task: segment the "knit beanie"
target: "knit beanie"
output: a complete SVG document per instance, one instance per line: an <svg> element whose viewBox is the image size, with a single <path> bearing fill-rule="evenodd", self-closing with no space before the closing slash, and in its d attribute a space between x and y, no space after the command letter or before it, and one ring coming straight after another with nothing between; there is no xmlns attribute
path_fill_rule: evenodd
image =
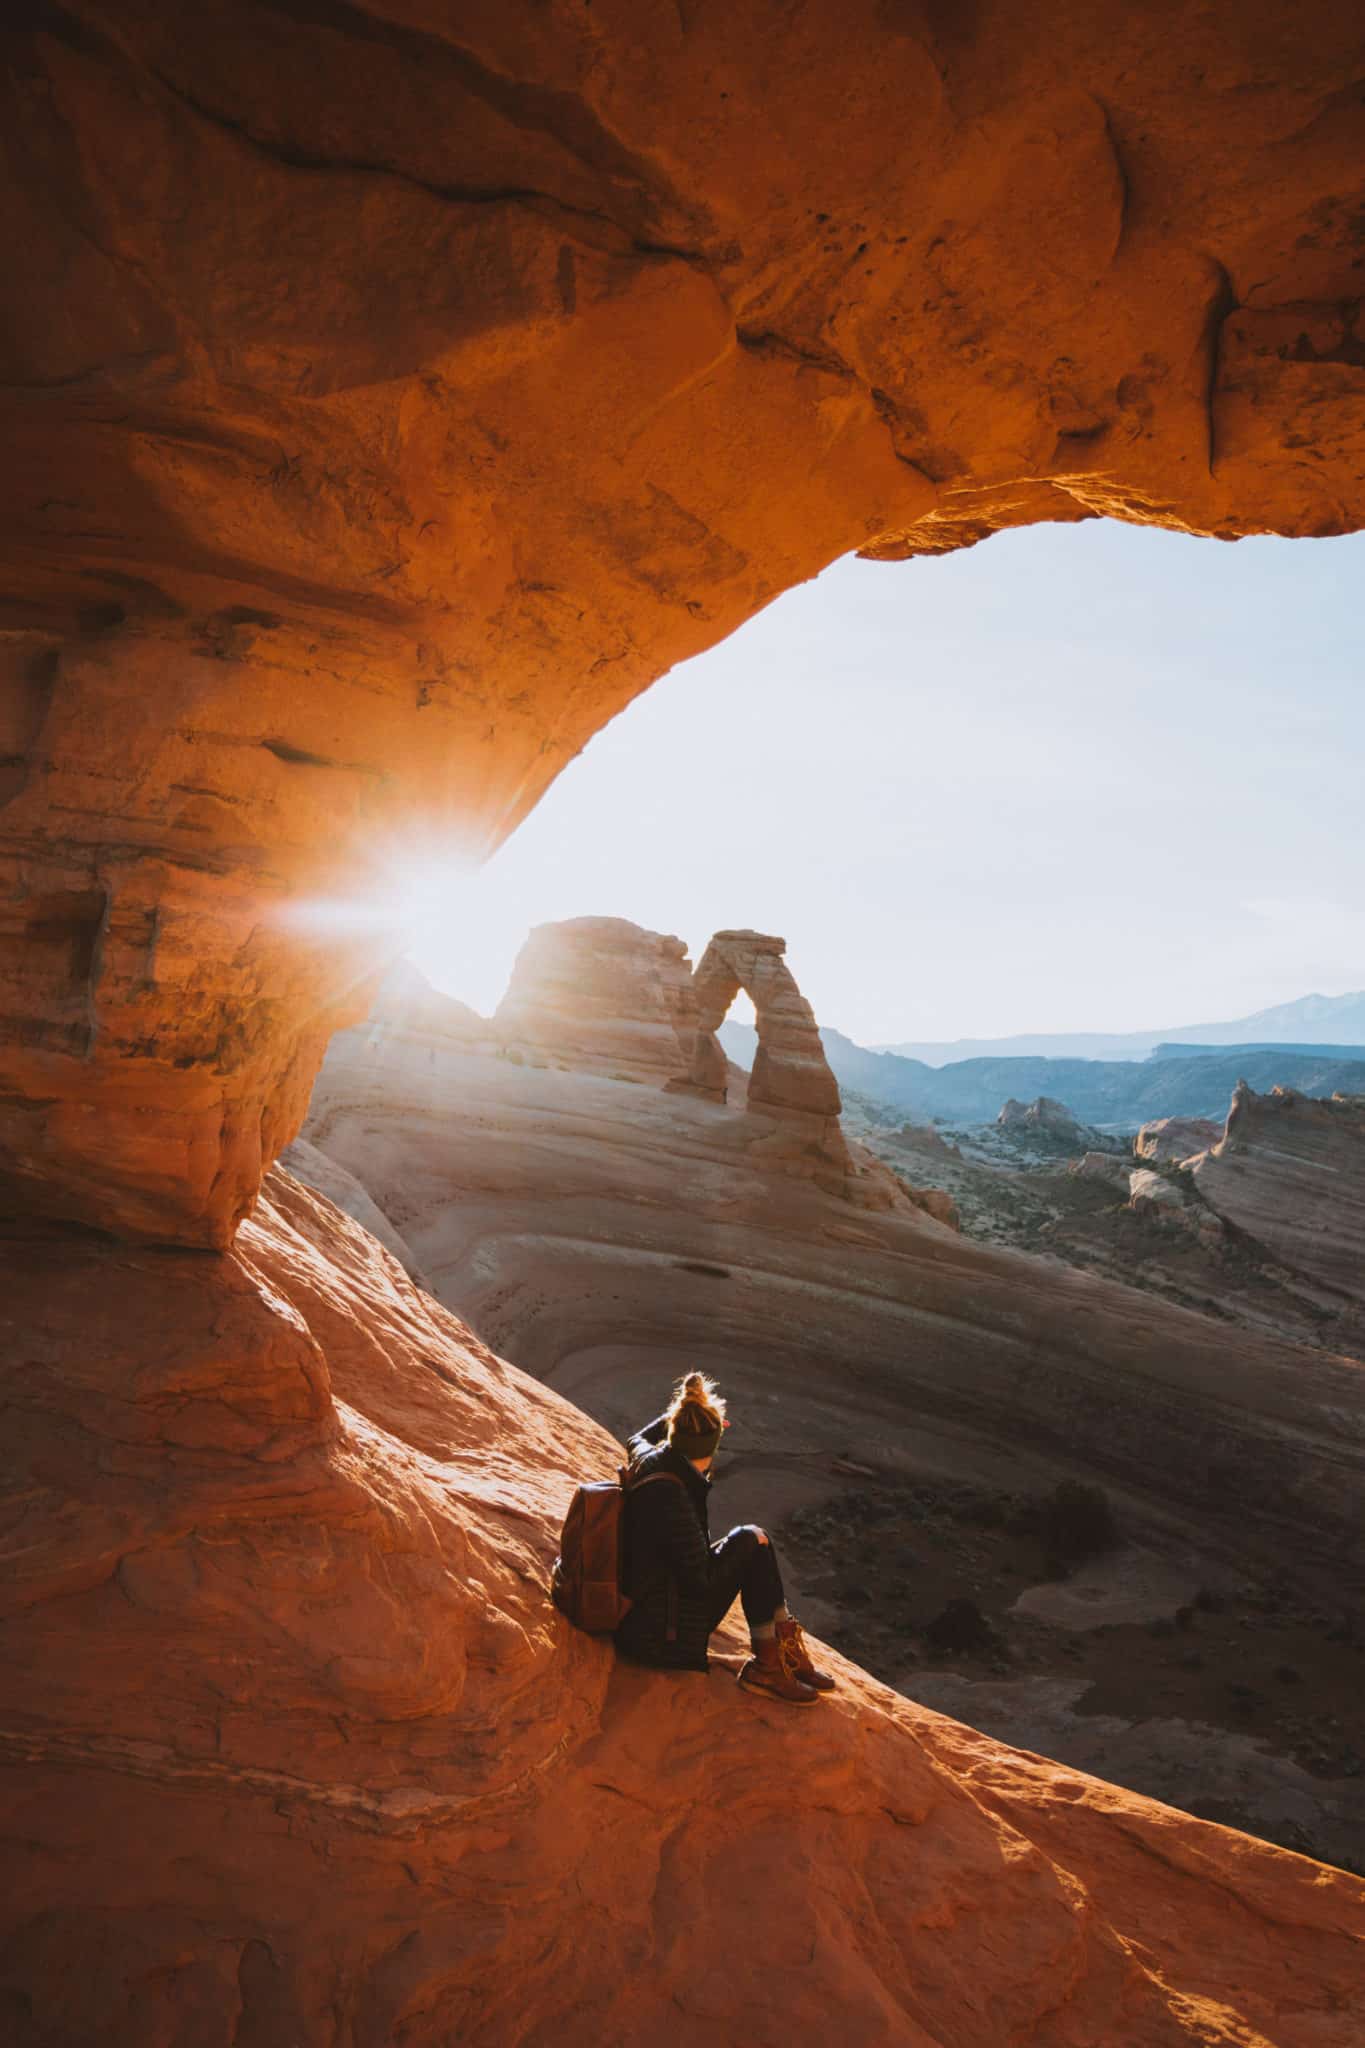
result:
<svg viewBox="0 0 1365 2048"><path fill-rule="evenodd" d="M721 1437L723 1425L704 1410L689 1403L682 1407L670 1426L670 1442L688 1459L698 1461L714 1455Z"/></svg>

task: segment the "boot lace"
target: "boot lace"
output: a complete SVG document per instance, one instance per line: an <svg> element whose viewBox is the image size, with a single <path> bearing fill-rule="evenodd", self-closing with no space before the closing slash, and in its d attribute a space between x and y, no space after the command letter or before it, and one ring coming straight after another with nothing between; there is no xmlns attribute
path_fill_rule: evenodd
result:
<svg viewBox="0 0 1365 2048"><path fill-rule="evenodd" d="M810 1661L803 1631L799 1622L792 1618L784 1626L778 1635L781 1667L787 1678L798 1678L802 1670L809 1667Z"/></svg>

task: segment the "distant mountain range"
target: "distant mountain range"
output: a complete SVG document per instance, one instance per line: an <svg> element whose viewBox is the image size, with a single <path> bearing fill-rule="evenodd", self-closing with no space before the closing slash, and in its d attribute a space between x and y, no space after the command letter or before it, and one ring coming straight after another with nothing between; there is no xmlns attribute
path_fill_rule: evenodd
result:
<svg viewBox="0 0 1365 2048"><path fill-rule="evenodd" d="M1244 1077L1259 1094L1281 1084L1312 1096L1365 1093L1365 1046L1195 1048L1164 1045L1161 1056L1142 1060L998 1056L973 1058L938 1066L890 1052L866 1049L833 1028L820 1031L827 1055L841 1088L867 1096L921 1123L937 1116L952 1122L975 1123L993 1120L1009 1096L1026 1102L1043 1094L1061 1101L1083 1122L1125 1131L1153 1118L1175 1115L1224 1118L1237 1080ZM725 1022L719 1033L728 1055L743 1067L751 1065L755 1041L754 1027Z"/></svg>
<svg viewBox="0 0 1365 2048"><path fill-rule="evenodd" d="M1092 1033L1023 1034L999 1039L962 1039L955 1041L908 1041L871 1048L938 1067L979 1057L1031 1057L1095 1060L1143 1060L1160 1045L1259 1046L1293 1043L1298 1048L1365 1044L1365 990L1332 997L1313 994L1233 1020L1118 1034Z"/></svg>

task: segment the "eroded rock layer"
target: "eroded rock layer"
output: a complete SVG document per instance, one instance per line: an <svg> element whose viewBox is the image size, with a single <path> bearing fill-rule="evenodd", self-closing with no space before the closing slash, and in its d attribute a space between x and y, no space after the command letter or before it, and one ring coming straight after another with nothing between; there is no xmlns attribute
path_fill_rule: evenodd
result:
<svg viewBox="0 0 1365 2048"><path fill-rule="evenodd" d="M1209 1208L1267 1250L1292 1272L1358 1304L1365 1300L1365 1098L1310 1099L1281 1088L1262 1096L1241 1084L1234 1095L1224 1133L1216 1144L1190 1163L1197 1191Z"/></svg>
<svg viewBox="0 0 1365 2048"><path fill-rule="evenodd" d="M757 1042L747 1097L754 1106L837 1118L841 1107L839 1091L824 1052L814 1014L785 962L785 939L748 930L729 930L716 933L697 967L694 982L700 1029L714 1035L741 989L754 1003Z"/></svg>
<svg viewBox="0 0 1365 2048"><path fill-rule="evenodd" d="M1150 1120L1141 1126L1134 1141L1133 1149L1137 1158L1155 1162L1182 1162L1212 1147L1223 1136L1223 1127L1207 1118L1173 1116Z"/></svg>
<svg viewBox="0 0 1365 2048"><path fill-rule="evenodd" d="M625 1433L676 1374L702 1358L743 1397L735 1441L752 1442L765 1466L810 1446L913 1458L943 1440L991 1465L1059 1461L1055 1475L1101 1481L1150 1504L1194 1542L1222 1533L1231 1550L1359 1570L1361 1449L1354 1440L1365 1397L1360 1366L1182 1311L1115 1282L962 1238L910 1204L853 1207L842 1178L797 1174L744 1110L574 1070L511 1064L488 1049L452 1047L436 1060L354 1031L334 1040L316 1089L307 1135L358 1178L403 1233L438 1296L502 1350Z"/></svg>
<svg viewBox="0 0 1365 2048"><path fill-rule="evenodd" d="M1045 2048L1116 2038L1133 2048L1274 2042L1277 2048L1354 2048L1361 2035L1365 1891L1357 1880L995 1744L909 1703L836 1657L840 1692L805 1715L751 1700L732 1683L740 1639L728 1630L710 1678L633 1671L559 1620L543 1589L557 1526L576 1476L612 1470L618 1447L582 1414L487 1351L348 1218L277 1170L233 1253L218 1258L53 1237L0 1242L0 1315L26 1335L1 1347L8 1413L0 1781L5 1839L0 2005L13 2048L146 2048L147 2043L446 2048L752 2040L771 2048L807 2027L914 2048L1029 2040Z"/></svg>
<svg viewBox="0 0 1365 2048"><path fill-rule="evenodd" d="M695 1029L696 1006L685 943L681 939L652 932L621 918L589 917L537 926L520 950L507 991L492 1022L500 1039L542 1050L570 1065L666 1084L687 1072Z"/></svg>
<svg viewBox="0 0 1365 2048"><path fill-rule="evenodd" d="M134 1236L223 1245L251 1204L261 1167L296 1130L322 1048L386 953L382 917L349 943L283 913L306 897L384 898L396 845L440 837L477 858L509 830L590 734L652 679L848 549L891 560L970 544L1007 525L1108 514L1214 534L1342 532L1363 520L1360 113L1365 24L1336 0L1163 8L822 0L792 10L697 4L304 5L263 0L40 0L5 15L5 340L0 362L6 561L0 694L0 1185L7 1208L75 1217Z"/></svg>

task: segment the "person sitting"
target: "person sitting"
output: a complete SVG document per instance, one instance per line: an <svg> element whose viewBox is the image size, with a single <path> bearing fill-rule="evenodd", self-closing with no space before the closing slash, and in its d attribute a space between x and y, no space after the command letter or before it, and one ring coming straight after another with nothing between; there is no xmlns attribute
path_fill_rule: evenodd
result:
<svg viewBox="0 0 1365 2048"><path fill-rule="evenodd" d="M751 1632L752 1652L737 1681L747 1690L793 1704L810 1704L835 1681L812 1664L801 1626L788 1611L776 1554L766 1531L752 1525L736 1527L713 1545L709 1536L710 1467L727 1423L724 1401L710 1377L694 1372L679 1382L666 1412L639 1430L629 1443L632 1466L625 1503L624 1589L633 1603L616 1632L617 1649L633 1660L662 1668L706 1671L708 1640L739 1596Z"/></svg>

